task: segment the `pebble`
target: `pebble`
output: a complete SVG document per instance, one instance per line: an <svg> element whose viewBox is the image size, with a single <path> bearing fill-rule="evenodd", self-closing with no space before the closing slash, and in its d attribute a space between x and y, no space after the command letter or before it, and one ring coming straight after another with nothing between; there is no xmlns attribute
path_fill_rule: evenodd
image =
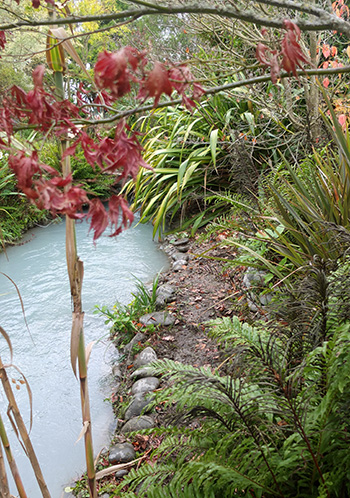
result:
<svg viewBox="0 0 350 498"><path fill-rule="evenodd" d="M153 419L150 416L144 415L139 417L134 417L125 423L120 432L123 434L129 432L137 431L145 429L149 429L153 428L155 424Z"/></svg>
<svg viewBox="0 0 350 498"><path fill-rule="evenodd" d="M178 246L177 245L176 250L181 252L184 253L188 251L189 249L189 245L180 245L182 246Z"/></svg>
<svg viewBox="0 0 350 498"><path fill-rule="evenodd" d="M138 416L142 414L142 412L145 412L150 411L145 408L151 403L152 399L146 399L144 395L144 393L137 393L131 400L126 410L124 415L124 419L127 421L134 417Z"/></svg>
<svg viewBox="0 0 350 498"><path fill-rule="evenodd" d="M171 257L176 263L176 261L180 261L182 260L188 262L189 258L189 256L188 254L184 254L179 252L175 252Z"/></svg>
<svg viewBox="0 0 350 498"><path fill-rule="evenodd" d="M175 318L168 312L166 311L164 312L157 312L146 314L139 318L140 323L144 324L145 325L162 325L166 326L171 325L175 322Z"/></svg>
<svg viewBox="0 0 350 498"><path fill-rule="evenodd" d="M134 362L135 367L139 368L140 367L147 365L157 360L157 356L154 350L150 347L146 347L145 349L138 354Z"/></svg>
<svg viewBox="0 0 350 498"><path fill-rule="evenodd" d="M134 337L124 348L125 351L127 352L131 351L131 350L135 344L136 345L138 342L142 342L146 337L146 335L140 332L138 332Z"/></svg>
<svg viewBox="0 0 350 498"><path fill-rule="evenodd" d="M109 455L109 460L111 464L124 463L130 462L136 458L136 453L132 444L127 442L125 443L119 443L114 445L110 448Z"/></svg>
<svg viewBox="0 0 350 498"><path fill-rule="evenodd" d="M130 378L138 379L140 378L156 376L154 368L153 368L149 366L145 366L140 368L139 368L133 372L130 376Z"/></svg>
<svg viewBox="0 0 350 498"><path fill-rule="evenodd" d="M175 293L175 289L169 285L167 284L163 284L157 288L156 295L156 305L161 306L170 301L171 301Z"/></svg>
<svg viewBox="0 0 350 498"><path fill-rule="evenodd" d="M115 364L112 368L112 374L114 378L119 379L123 376L122 375L119 365Z"/></svg>
<svg viewBox="0 0 350 498"><path fill-rule="evenodd" d="M131 389L131 394L135 395L136 394L149 392L154 390L158 388L160 384L160 380L158 378L154 377L147 377L138 380L134 383Z"/></svg>
<svg viewBox="0 0 350 498"><path fill-rule="evenodd" d="M124 477L124 476L128 474L128 470L124 469L125 470L121 469L123 470L116 471L114 474L115 477L118 478ZM108 496L109 498L109 495Z"/></svg>
<svg viewBox="0 0 350 498"><path fill-rule="evenodd" d="M187 261L185 259L181 259L179 260L174 262L172 266L172 270L174 271L178 271L182 269L183 266L187 265Z"/></svg>
<svg viewBox="0 0 350 498"><path fill-rule="evenodd" d="M189 243L189 238L182 238L177 240L172 243L175 246L181 246Z"/></svg>

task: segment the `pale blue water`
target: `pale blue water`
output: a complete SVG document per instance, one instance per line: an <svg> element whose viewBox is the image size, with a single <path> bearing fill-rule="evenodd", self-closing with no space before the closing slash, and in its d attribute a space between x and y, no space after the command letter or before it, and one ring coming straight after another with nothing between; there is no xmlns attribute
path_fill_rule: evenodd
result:
<svg viewBox="0 0 350 498"><path fill-rule="evenodd" d="M0 270L16 282L22 297L31 335L26 330L19 299L13 285L4 276L0 275L0 324L10 336L14 352L14 363L27 376L33 395L33 426L31 438L53 498L60 498L65 485L80 475L84 468L84 449L83 440L76 443L81 429L79 384L71 370L69 348L70 344L71 308L69 285L65 261L64 222L32 230L24 237L31 242L7 249L9 262L4 254L0 254ZM133 227L114 239L104 236L99 239L96 246L92 243L92 234L88 234L88 226L85 222L77 224L78 253L84 264L83 305L85 313L85 332L86 344L106 337L94 346L89 364L89 386L95 454L109 442L114 420L111 406L103 400L110 395L112 389L110 375L111 366L116 359L115 353L108 343L108 327L104 325L104 319L92 314L94 305L113 305L117 300L125 304L131 301L131 292L135 290L133 275L146 282L152 280L156 273L167 266L167 257L160 251L152 240L152 227L143 225ZM39 498L41 495L27 460L12 436L11 441L15 449L16 460L29 498ZM15 390L20 408L25 420L29 422L29 404L25 389L21 384L21 390ZM4 363L9 360L9 353L4 340L0 337L0 353ZM6 399L0 389L0 407L2 418L6 419ZM15 380L19 380L20 376L13 368L8 374Z"/></svg>

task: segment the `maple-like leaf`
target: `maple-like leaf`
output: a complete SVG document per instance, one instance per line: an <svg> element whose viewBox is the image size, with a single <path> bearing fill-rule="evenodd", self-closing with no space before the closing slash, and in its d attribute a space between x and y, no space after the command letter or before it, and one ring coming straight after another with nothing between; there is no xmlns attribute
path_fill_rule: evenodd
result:
<svg viewBox="0 0 350 498"><path fill-rule="evenodd" d="M111 224L115 226L115 230L109 237L113 237L121 233L122 230L128 228L132 223L134 219L133 212L129 208L127 201L120 195L115 195L110 198L109 203L109 210L108 214Z"/></svg>
<svg viewBox="0 0 350 498"><path fill-rule="evenodd" d="M322 47L322 52L323 56L327 59L330 55L331 53L330 48L328 44L323 44Z"/></svg>
<svg viewBox="0 0 350 498"><path fill-rule="evenodd" d="M94 73L96 85L101 89L109 89L112 97L116 99L121 97L131 91L131 82L135 79L130 70L134 71L137 69L139 62L143 59L144 55L132 47L126 46L118 51L111 53L105 51L99 54L97 61L94 68Z"/></svg>
<svg viewBox="0 0 350 498"><path fill-rule="evenodd" d="M198 98L205 93L204 89L199 84L194 82L194 78L189 68L184 65L180 65L169 70L169 78L172 85L176 90L182 97L182 103L190 110L197 104L191 99ZM192 98L188 97L185 92L193 83L193 93Z"/></svg>
<svg viewBox="0 0 350 498"><path fill-rule="evenodd" d="M277 50L271 49L263 43L259 42L256 48L256 57L259 62L266 67L270 67L271 75L271 79L273 83L277 83L277 81L280 75L280 67Z"/></svg>
<svg viewBox="0 0 350 498"><path fill-rule="evenodd" d="M20 189L27 188L31 188L33 183L33 179L34 175L40 172L40 168L38 158L38 153L35 151L32 152L31 156L27 156L23 150L19 150L15 155L11 154L8 159L8 163L10 168L12 169L16 176L18 181L18 185Z"/></svg>
<svg viewBox="0 0 350 498"><path fill-rule="evenodd" d="M307 64L310 62L307 58L303 53L299 43L301 33L299 28L296 24L289 20L284 20L283 24L287 32L284 37L282 41L282 54L283 56L281 65L287 72L292 73L296 78L297 76L296 68L298 67L302 68L302 62Z"/></svg>
<svg viewBox="0 0 350 498"><path fill-rule="evenodd" d="M172 92L173 88L169 78L168 72L161 63L155 62L153 69L148 74L142 83L138 96L139 99L143 99L149 97L155 97L154 106L157 106L160 96L164 93L170 96Z"/></svg>
<svg viewBox="0 0 350 498"><path fill-rule="evenodd" d="M95 198L90 201L89 210L87 214L86 219L91 219L90 226L90 230L93 229L94 231L93 241L95 242L101 235L104 232L108 225L108 215L104 206L100 200Z"/></svg>
<svg viewBox="0 0 350 498"><path fill-rule="evenodd" d="M193 76L188 66L180 65L169 70L169 77L172 81L173 86L180 95L182 95L189 84L193 78Z"/></svg>

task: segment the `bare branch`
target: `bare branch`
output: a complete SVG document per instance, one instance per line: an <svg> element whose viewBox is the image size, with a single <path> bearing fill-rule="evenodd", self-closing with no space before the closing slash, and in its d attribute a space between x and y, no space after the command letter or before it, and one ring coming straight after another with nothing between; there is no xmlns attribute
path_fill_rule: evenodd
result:
<svg viewBox="0 0 350 498"><path fill-rule="evenodd" d="M77 124L90 125L106 124L111 123L138 113L155 110L155 109L168 107L181 104L183 99L176 99L163 102L159 102L155 108L153 104L145 105L126 110L115 114L107 118L95 120L81 120L73 121ZM251 86L255 84L270 82L272 77L269 75L265 75L247 79L239 80L239 81L223 85L213 87L205 91L205 95L210 95L235 89L244 86ZM297 76L306 76L306 77L314 75L318 76L343 74L346 73L350 73L350 65L344 67L324 69L297 70ZM282 79L291 77L290 73L282 72L280 78ZM15 127L16 130L31 128L30 126L23 126L21 127ZM107 109L111 112L111 107Z"/></svg>
<svg viewBox="0 0 350 498"><path fill-rule="evenodd" d="M23 20L0 25L0 30L4 31L24 26L45 26L69 24L92 22L92 21L135 20L144 16L184 14L212 14L222 17L237 19L256 24L279 29L283 27L283 19L273 19L267 16L258 15L254 10L236 8L225 6L219 7L207 3L200 4L178 5L165 5L155 4L150 7L131 9L120 12L113 12L108 14L85 16L73 16L57 19L40 19L27 21ZM334 30L350 36L350 23L325 10L307 3L297 2L290 0L259 0L260 4L277 6L282 9L285 8L294 10L303 13L314 16L317 20L297 19L294 20L302 31L311 31ZM141 2L145 5L149 2Z"/></svg>

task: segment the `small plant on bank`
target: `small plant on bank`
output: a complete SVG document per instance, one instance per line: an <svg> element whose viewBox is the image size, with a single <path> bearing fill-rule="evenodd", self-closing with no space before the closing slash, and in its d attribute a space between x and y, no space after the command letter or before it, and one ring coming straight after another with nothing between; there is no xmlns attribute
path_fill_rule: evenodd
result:
<svg viewBox="0 0 350 498"><path fill-rule="evenodd" d="M153 280L150 288L139 279L135 277L136 283L136 290L132 295L134 299L127 306L117 302L111 310L108 306L95 306L94 314L98 314L105 317L105 324L111 324L110 332L118 344L127 344L140 329L150 332L154 332L154 325L147 326L143 326L139 322L139 318L143 315L155 311L156 305L157 291L159 280L159 274L157 274Z"/></svg>

